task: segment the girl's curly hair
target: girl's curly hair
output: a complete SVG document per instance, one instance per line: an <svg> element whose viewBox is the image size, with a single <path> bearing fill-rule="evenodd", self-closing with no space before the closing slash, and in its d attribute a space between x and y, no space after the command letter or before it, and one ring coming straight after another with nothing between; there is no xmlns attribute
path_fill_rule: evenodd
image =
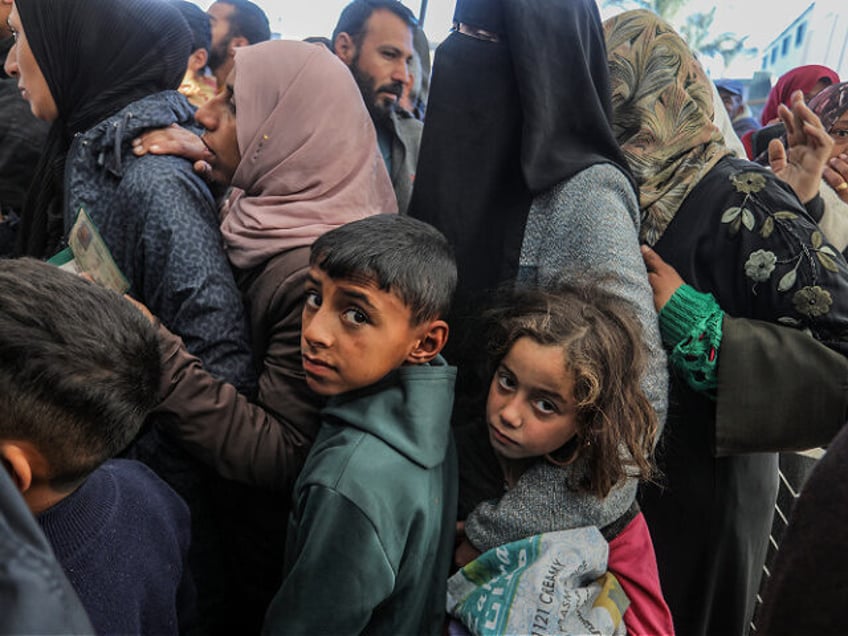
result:
<svg viewBox="0 0 848 636"><path fill-rule="evenodd" d="M544 458L562 467L579 459L588 469L573 487L605 497L616 484L630 476L648 480L654 474L653 449L658 429L657 417L641 387L646 357L640 324L636 321L634 306L593 286L559 285L555 287L513 290L493 308L484 313L484 323L487 327L490 376L518 338L528 337L540 344L562 346L565 355L566 370L573 375L577 433L564 447Z"/></svg>

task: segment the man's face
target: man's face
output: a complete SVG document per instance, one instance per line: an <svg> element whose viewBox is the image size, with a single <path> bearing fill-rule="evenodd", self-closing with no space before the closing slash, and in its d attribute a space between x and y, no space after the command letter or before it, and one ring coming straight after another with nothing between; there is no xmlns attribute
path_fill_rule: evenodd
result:
<svg viewBox="0 0 848 636"><path fill-rule="evenodd" d="M413 33L411 27L391 11L384 9L376 9L367 21L360 45L356 50L351 61L346 60L359 86L372 117L378 118L387 116L396 106L405 86L409 79L409 66L413 58Z"/></svg>
<svg viewBox="0 0 848 636"><path fill-rule="evenodd" d="M302 315L301 348L303 364L308 386L316 393L326 396L337 395L374 384L406 361L419 344L427 330L427 325L413 325L411 311L394 293L380 289L372 280L344 279L333 279L317 266L312 266L307 277L305 302Z"/></svg>
<svg viewBox="0 0 848 636"><path fill-rule="evenodd" d="M226 62L229 56L229 50L232 37L230 30L230 19L235 10L235 6L222 2L214 2L207 11L210 18L211 30L211 44L208 63L209 67L214 71Z"/></svg>
<svg viewBox="0 0 848 636"><path fill-rule="evenodd" d="M208 161L212 169L209 176L212 181L225 185L229 185L241 159L237 138L236 128L235 99L233 90L235 74L235 70L230 73L226 83L226 87L213 98L199 108L195 114L196 121L206 129L201 138L213 156Z"/></svg>
<svg viewBox="0 0 848 636"><path fill-rule="evenodd" d="M726 110L731 119L732 119L738 115L742 108L742 97L723 89L718 89L719 94Z"/></svg>

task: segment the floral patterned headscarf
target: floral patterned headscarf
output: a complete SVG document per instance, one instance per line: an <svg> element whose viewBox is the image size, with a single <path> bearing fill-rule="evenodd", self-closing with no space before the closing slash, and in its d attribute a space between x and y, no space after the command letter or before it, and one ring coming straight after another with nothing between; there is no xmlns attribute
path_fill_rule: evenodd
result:
<svg viewBox="0 0 848 636"><path fill-rule="evenodd" d="M834 124L848 109L848 82L831 85L823 90L810 100L809 107L818 115L825 130L830 130Z"/></svg>
<svg viewBox="0 0 848 636"><path fill-rule="evenodd" d="M702 178L721 158L730 153L720 132L713 122L713 99L711 83L685 42L667 23L648 10L627 11L604 22L612 92L613 130L639 186L641 217L640 239L653 246L668 226L686 197Z"/></svg>

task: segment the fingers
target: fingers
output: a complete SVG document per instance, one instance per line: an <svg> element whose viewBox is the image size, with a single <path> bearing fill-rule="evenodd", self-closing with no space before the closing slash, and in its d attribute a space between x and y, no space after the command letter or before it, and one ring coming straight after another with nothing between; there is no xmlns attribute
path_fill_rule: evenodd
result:
<svg viewBox="0 0 848 636"><path fill-rule="evenodd" d="M641 245L640 248L644 262L649 273L657 273L664 267L669 267L665 262L653 249L646 245Z"/></svg>
<svg viewBox="0 0 848 636"><path fill-rule="evenodd" d="M828 184L832 187L842 200L848 202L848 181L846 181L844 174L830 166L824 167L823 177ZM835 162L831 159L831 163ZM843 160L842 164L846 164Z"/></svg>
<svg viewBox="0 0 848 636"><path fill-rule="evenodd" d="M778 173L785 169L788 163L786 149L780 139L773 139L769 141L768 150L768 156L769 164L773 172Z"/></svg>
<svg viewBox="0 0 848 636"><path fill-rule="evenodd" d="M796 134L795 120L791 110L785 104L780 104L778 107L778 119L783 123L786 130L787 139L791 146Z"/></svg>
<svg viewBox="0 0 848 636"><path fill-rule="evenodd" d="M828 160L828 167L837 174L844 180L848 181L848 155L844 154L841 154Z"/></svg>
<svg viewBox="0 0 848 636"><path fill-rule="evenodd" d="M213 157L211 153L198 135L173 123L170 127L148 131L132 141L132 147L134 155L141 156L148 154L168 154L181 156L193 161L203 160L208 161Z"/></svg>
<svg viewBox="0 0 848 636"><path fill-rule="evenodd" d="M212 167L207 161L203 160L199 160L194 163L194 168L195 172L207 181L212 181Z"/></svg>

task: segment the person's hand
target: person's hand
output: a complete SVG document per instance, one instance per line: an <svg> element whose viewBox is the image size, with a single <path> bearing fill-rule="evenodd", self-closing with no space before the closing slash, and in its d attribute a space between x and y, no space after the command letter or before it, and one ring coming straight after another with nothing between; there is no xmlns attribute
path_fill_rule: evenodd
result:
<svg viewBox="0 0 848 636"><path fill-rule="evenodd" d="M467 538L463 538L454 553L454 562L456 566L460 568L463 567L480 556L481 552L474 547L468 540Z"/></svg>
<svg viewBox="0 0 848 636"><path fill-rule="evenodd" d="M128 295L129 294L124 294L124 298L138 309L148 320L152 325L156 326L157 322L156 318L149 309L144 304Z"/></svg>
<svg viewBox="0 0 848 636"><path fill-rule="evenodd" d="M836 192L842 201L848 203L848 155L844 154L840 154L839 156L832 158L828 161L828 165L824 169L823 176L826 181Z"/></svg>
<svg viewBox="0 0 848 636"><path fill-rule="evenodd" d="M214 156L203 141L200 136L176 124L167 127L147 131L132 141L132 151L137 156L142 156L146 154L171 155L181 156L194 162L194 170L206 179L212 170L209 162Z"/></svg>
<svg viewBox="0 0 848 636"><path fill-rule="evenodd" d="M677 289L684 284L684 281L673 267L669 265L652 249L645 245L641 245L641 251L648 273L648 279L652 288L655 307L658 313L662 309Z"/></svg>
<svg viewBox="0 0 848 636"><path fill-rule="evenodd" d="M781 103L778 113L786 129L788 152L779 139L771 140L768 147L769 163L773 172L792 187L802 203L807 203L819 193L820 181L833 148L833 140L822 125L820 120L804 102L802 91L795 91L791 98L791 109Z"/></svg>

